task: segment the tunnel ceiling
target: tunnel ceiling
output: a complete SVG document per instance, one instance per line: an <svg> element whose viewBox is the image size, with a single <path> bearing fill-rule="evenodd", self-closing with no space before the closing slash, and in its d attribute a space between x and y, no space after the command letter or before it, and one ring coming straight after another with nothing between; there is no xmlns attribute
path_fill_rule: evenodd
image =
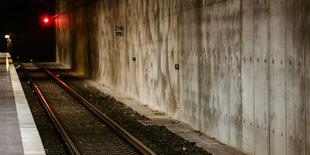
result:
<svg viewBox="0 0 310 155"><path fill-rule="evenodd" d="M13 15L22 13L25 10L32 7L45 5L45 6L53 9L55 0L0 0L0 15L3 16L9 16L9 17Z"/></svg>

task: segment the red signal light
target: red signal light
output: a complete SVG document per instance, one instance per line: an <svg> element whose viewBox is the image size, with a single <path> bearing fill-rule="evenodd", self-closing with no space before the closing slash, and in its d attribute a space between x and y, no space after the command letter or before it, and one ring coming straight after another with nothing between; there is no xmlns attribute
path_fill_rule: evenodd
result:
<svg viewBox="0 0 310 155"><path fill-rule="evenodd" d="M44 17L44 23L48 23L49 21L50 20L46 17L45 19Z"/></svg>

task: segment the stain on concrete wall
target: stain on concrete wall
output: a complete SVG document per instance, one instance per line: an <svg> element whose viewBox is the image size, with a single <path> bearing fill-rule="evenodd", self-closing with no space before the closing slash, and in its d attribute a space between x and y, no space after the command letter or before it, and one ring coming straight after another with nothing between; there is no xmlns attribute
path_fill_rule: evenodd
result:
<svg viewBox="0 0 310 155"><path fill-rule="evenodd" d="M189 124L194 128L236 148L251 154L310 154L310 130L309 81L310 77L309 72L309 25L309 2L305 0L194 0L187 1L171 0L97 0L89 3L57 18L57 61L70 66L78 73L88 75L93 79L119 90L137 99L154 109L165 112L172 117L179 119ZM79 6L89 0L68 1L64 0L57 0L57 7L60 12ZM122 35L117 34L119 26L123 27ZM175 69L175 64L179 64L179 70Z"/></svg>

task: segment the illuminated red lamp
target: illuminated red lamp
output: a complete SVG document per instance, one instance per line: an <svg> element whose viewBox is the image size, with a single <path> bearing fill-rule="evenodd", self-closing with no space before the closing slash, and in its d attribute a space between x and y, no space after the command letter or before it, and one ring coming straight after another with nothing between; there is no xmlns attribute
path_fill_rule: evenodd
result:
<svg viewBox="0 0 310 155"><path fill-rule="evenodd" d="M44 23L48 23L49 22L49 18L47 17L46 16L43 20Z"/></svg>

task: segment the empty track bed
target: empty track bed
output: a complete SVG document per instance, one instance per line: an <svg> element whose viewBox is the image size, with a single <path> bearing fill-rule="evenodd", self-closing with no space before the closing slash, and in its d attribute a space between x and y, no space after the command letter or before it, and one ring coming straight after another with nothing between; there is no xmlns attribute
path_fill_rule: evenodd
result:
<svg viewBox="0 0 310 155"><path fill-rule="evenodd" d="M83 106L80 101L67 92L63 87L58 84L45 73L35 73L40 76L34 76L33 73L27 73L28 77L30 77L37 87L38 87L52 111L62 125L65 130L71 138L73 143L81 154L141 154L138 150L118 134L110 127L90 111L89 111L87 107Z"/></svg>

